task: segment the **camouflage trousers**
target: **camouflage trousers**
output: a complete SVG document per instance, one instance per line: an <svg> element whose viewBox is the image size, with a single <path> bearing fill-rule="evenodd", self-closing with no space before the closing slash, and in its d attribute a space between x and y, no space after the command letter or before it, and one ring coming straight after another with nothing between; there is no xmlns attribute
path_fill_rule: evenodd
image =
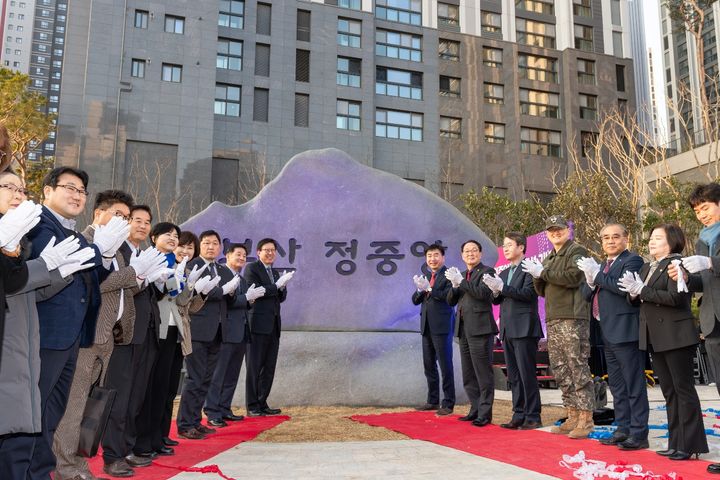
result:
<svg viewBox="0 0 720 480"><path fill-rule="evenodd" d="M554 319L547 323L548 352L551 368L561 392L564 406L584 410L594 410L594 396L593 383L588 361L590 355L589 326L587 321L572 319Z"/></svg>

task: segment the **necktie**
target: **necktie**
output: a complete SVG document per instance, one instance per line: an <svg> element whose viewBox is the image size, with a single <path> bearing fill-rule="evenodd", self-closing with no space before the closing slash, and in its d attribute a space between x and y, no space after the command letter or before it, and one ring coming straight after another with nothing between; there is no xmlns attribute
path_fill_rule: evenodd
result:
<svg viewBox="0 0 720 480"><path fill-rule="evenodd" d="M513 265L509 268L507 281L508 285L511 281L514 274L515 268L516 270L516 265Z"/></svg>
<svg viewBox="0 0 720 480"><path fill-rule="evenodd" d="M433 287L435 282L436 276L436 272L432 272L431 275L431 277L429 283L430 287Z"/></svg>
<svg viewBox="0 0 720 480"><path fill-rule="evenodd" d="M595 319L600 320L600 316L598 298L599 293L600 289L597 290L593 298L592 309L592 314ZM603 273L607 274L612 265L615 260L608 260L603 270Z"/></svg>
<svg viewBox="0 0 720 480"><path fill-rule="evenodd" d="M266 270L271 281L274 281L274 279L271 266L266 266Z"/></svg>
<svg viewBox="0 0 720 480"><path fill-rule="evenodd" d="M209 271L211 275L211 278L213 278L218 275L217 274L217 273L214 262L211 262L209 265Z"/></svg>
<svg viewBox="0 0 720 480"><path fill-rule="evenodd" d="M471 274L471 270L468 270L466 273L466 280L469 281L470 281Z"/></svg>

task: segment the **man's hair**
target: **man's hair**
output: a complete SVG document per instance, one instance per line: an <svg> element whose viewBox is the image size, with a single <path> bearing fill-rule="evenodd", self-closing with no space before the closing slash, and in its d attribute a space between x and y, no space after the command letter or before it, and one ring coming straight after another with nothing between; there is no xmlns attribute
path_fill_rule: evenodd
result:
<svg viewBox="0 0 720 480"><path fill-rule="evenodd" d="M425 248L424 254L427 255L428 252L433 251L439 251L444 257L445 253L445 247L437 243L433 243Z"/></svg>
<svg viewBox="0 0 720 480"><path fill-rule="evenodd" d="M121 190L110 189L97 193L95 200L94 209L106 209L115 204L121 203L132 209L134 205L134 200L131 195Z"/></svg>
<svg viewBox="0 0 720 480"><path fill-rule="evenodd" d="M509 232L505 234L505 238L507 238L515 242L519 246L523 246L523 253L527 252L526 251L527 245L527 240L526 236L518 232Z"/></svg>
<svg viewBox="0 0 720 480"><path fill-rule="evenodd" d="M629 231L626 226L620 223L616 222L610 222L603 225L603 226L600 231L600 235L602 235L602 232L607 228L611 226L616 226L620 227L623 236L628 237L629 235Z"/></svg>
<svg viewBox="0 0 720 480"><path fill-rule="evenodd" d="M219 233L214 230L206 230L201 233L199 237L201 243L203 239L207 237L214 236L216 237L219 243L222 243L222 240L219 234Z"/></svg>
<svg viewBox="0 0 720 480"><path fill-rule="evenodd" d="M43 187L48 186L54 188L58 187L59 177L65 174L70 174L80 178L86 190L89 182L89 176L85 171L71 167L65 166L61 167L57 167L50 171L43 179Z"/></svg>
<svg viewBox="0 0 720 480"><path fill-rule="evenodd" d="M17 177L19 177L19 175L10 167L9 167L3 171L0 171L0 178L1 178L8 175L13 175Z"/></svg>
<svg viewBox="0 0 720 480"><path fill-rule="evenodd" d="M152 212L149 206L141 204L137 204L130 207L130 217L132 218L134 213L137 211L144 211L149 215L151 223L153 219L153 217Z"/></svg>
<svg viewBox="0 0 720 480"><path fill-rule="evenodd" d="M228 243L226 247L225 248L224 255L226 256L231 253L234 252L235 249L242 248L245 252L247 255L247 249L245 245L246 244L238 243Z"/></svg>
<svg viewBox="0 0 720 480"><path fill-rule="evenodd" d="M272 243L277 249L277 243L274 239L270 238L263 238L258 242L257 247L257 251L260 251L265 244Z"/></svg>
<svg viewBox="0 0 720 480"><path fill-rule="evenodd" d="M464 249L464 248L467 244L471 243L475 244L478 248L479 251L482 252L482 246L479 241L473 240L472 239L464 242L461 246L461 254Z"/></svg>
<svg viewBox="0 0 720 480"><path fill-rule="evenodd" d="M200 251L199 241L198 237L190 231L182 231L179 236L178 242L178 246L182 246L192 244L194 248L193 249L193 255L191 260L199 256L199 249Z"/></svg>
<svg viewBox="0 0 720 480"><path fill-rule="evenodd" d="M689 194L688 201L689 205L693 208L705 202L709 202L717 204L720 203L720 184L713 182L703 185L699 185Z"/></svg>
<svg viewBox="0 0 720 480"><path fill-rule="evenodd" d="M670 248L670 253L682 253L686 244L686 238L684 232L678 225L665 223L657 225L652 228L651 233L656 229L663 229L666 235L666 240Z"/></svg>
<svg viewBox="0 0 720 480"><path fill-rule="evenodd" d="M168 222L160 222L151 229L149 236L153 245L155 245L155 240L158 236L175 231L179 237L181 233L180 227L172 223Z"/></svg>

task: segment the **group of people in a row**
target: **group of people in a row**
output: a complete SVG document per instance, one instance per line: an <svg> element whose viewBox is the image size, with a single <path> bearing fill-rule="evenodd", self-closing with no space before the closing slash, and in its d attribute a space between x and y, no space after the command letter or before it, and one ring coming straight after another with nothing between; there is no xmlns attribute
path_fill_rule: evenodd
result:
<svg viewBox="0 0 720 480"><path fill-rule="evenodd" d="M667 448L656 452L673 460L685 460L709 451L704 427L700 402L695 389L693 362L700 338L691 307L692 294L700 294L700 326L714 379L720 379L720 184L699 185L687 199L703 226L693 256L682 256L687 240L680 226L664 223L653 228L648 239L649 262L629 250L629 233L623 225L609 222L598 232L605 257L599 264L584 247L572 240L568 221L558 214L548 218L545 231L553 249L542 261L525 257L526 237L518 233L506 233L501 250L509 264L499 273L481 262L483 246L473 239L460 246L466 270L446 266L443 245L429 245L425 254L429 275L415 275L413 303L421 306L421 327L424 367L428 388L427 401L418 410L435 410L438 415L452 414L455 403L452 355L452 337L459 339L463 386L471 403L470 412L458 418L481 428L491 422L494 393L493 348L498 332L503 344L508 380L512 391L513 417L503 428L524 430L542 427L536 360L539 339L543 336L538 311L538 296L544 297L549 362L567 411L567 420L550 431L576 439L587 438L593 429L594 389L590 366L590 322L599 322L617 429L601 443L625 450L648 449L649 413L645 368L647 351L651 352L652 364L667 404L669 438ZM493 305L499 305L499 330L493 316ZM710 464L707 472L720 474L720 464ZM442 401L440 395L439 364L442 381Z"/></svg>
<svg viewBox="0 0 720 480"><path fill-rule="evenodd" d="M273 239L266 238L257 243L257 261L246 266L247 252L243 244L224 244L219 234L209 229L198 236L170 222L153 223L153 213L148 206L136 204L131 195L119 190L106 190L96 194L91 223L80 233L75 228L76 218L84 213L88 194L88 176L83 170L58 166L43 179L43 205L32 202L20 177L10 171L0 172L0 293L4 307L0 312L0 470L3 478L73 480L95 479L79 447L86 404L93 384L116 390L102 442L104 472L113 477L130 477L137 467L148 466L157 455L173 455L177 441L168 437L184 359L187 368L176 422L179 437L199 440L243 416L232 413L231 406L243 359L247 358L246 400L249 416L280 414L267 404L276 365L280 331L280 303L285 300L292 272L282 274L272 269L277 245ZM203 410L208 419L208 426L201 424ZM227 262L216 262L223 252Z"/></svg>

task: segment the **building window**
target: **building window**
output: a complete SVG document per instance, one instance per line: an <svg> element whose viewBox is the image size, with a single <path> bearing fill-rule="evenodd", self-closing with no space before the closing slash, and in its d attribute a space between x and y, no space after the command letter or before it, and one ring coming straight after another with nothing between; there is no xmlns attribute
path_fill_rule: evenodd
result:
<svg viewBox="0 0 720 480"><path fill-rule="evenodd" d="M37 62L40 63L46 63L46 57L42 56L37 56L36 59Z"/></svg>
<svg viewBox="0 0 720 480"><path fill-rule="evenodd" d="M268 122L269 98L269 90L262 88L255 88L254 92L253 113L253 121Z"/></svg>
<svg viewBox="0 0 720 480"><path fill-rule="evenodd" d="M555 48L555 25L519 18L516 20L517 34L517 42L523 44L547 48Z"/></svg>
<svg viewBox="0 0 720 480"><path fill-rule="evenodd" d="M483 47L483 65L494 68L502 68L503 60L503 51L502 49L487 47Z"/></svg>
<svg viewBox="0 0 720 480"><path fill-rule="evenodd" d="M145 78L145 71L146 61L142 59L132 59L131 68L131 76L138 78Z"/></svg>
<svg viewBox="0 0 720 480"><path fill-rule="evenodd" d="M149 13L148 11L140 10L135 10L134 21L134 28L142 28L146 29L148 25L148 21Z"/></svg>
<svg viewBox="0 0 720 480"><path fill-rule="evenodd" d="M270 59L271 47L270 45L257 43L255 50L255 75L259 76L270 77Z"/></svg>
<svg viewBox="0 0 720 480"><path fill-rule="evenodd" d="M561 158L561 133L558 131L554 131L530 128L521 128L520 137L521 142L520 149L522 154L548 156Z"/></svg>
<svg viewBox="0 0 720 480"><path fill-rule="evenodd" d="M577 62L578 73L577 71L578 79L578 83L586 85L596 85L595 66L595 61L588 60L584 59L578 59Z"/></svg>
<svg viewBox="0 0 720 480"><path fill-rule="evenodd" d="M553 83L557 83L558 79L558 64L557 59L521 53L518 57L518 63L520 78Z"/></svg>
<svg viewBox="0 0 720 480"><path fill-rule="evenodd" d="M361 102L347 100L343 100L337 99L336 128L343 130L360 131L361 127Z"/></svg>
<svg viewBox="0 0 720 480"><path fill-rule="evenodd" d="M295 96L294 121L294 125L297 127L309 127L309 95L296 93Z"/></svg>
<svg viewBox="0 0 720 480"><path fill-rule="evenodd" d="M375 14L377 18L402 23L416 25L421 25L422 17L421 0L376 0L376 10Z"/></svg>
<svg viewBox="0 0 720 480"><path fill-rule="evenodd" d="M520 10L551 15L554 15L554 5L552 0L516 0L516 9Z"/></svg>
<svg viewBox="0 0 720 480"><path fill-rule="evenodd" d="M377 109L375 119L375 135L379 137L415 141L422 141L423 133L423 114L417 113L381 109Z"/></svg>
<svg viewBox="0 0 720 480"><path fill-rule="evenodd" d="M439 79L439 94L442 96L457 97L461 97L461 79L456 77L445 76L441 75Z"/></svg>
<svg viewBox="0 0 720 480"><path fill-rule="evenodd" d="M217 115L240 117L241 87L236 85L222 84L216 84L216 88L214 108L214 113Z"/></svg>
<svg viewBox="0 0 720 480"><path fill-rule="evenodd" d="M591 156L590 153L594 150L598 140L598 134L594 132L581 132L581 154L583 158L587 158Z"/></svg>
<svg viewBox="0 0 720 480"><path fill-rule="evenodd" d="M162 80L167 82L180 83L182 79L182 65L178 65L162 63Z"/></svg>
<svg viewBox="0 0 720 480"><path fill-rule="evenodd" d="M271 19L272 15L271 4L259 3L257 5L256 32L258 34L267 35L271 35Z"/></svg>
<svg viewBox="0 0 720 480"><path fill-rule="evenodd" d="M422 73L393 69L385 67L376 67L376 94L383 95L422 100Z"/></svg>
<svg viewBox="0 0 720 480"><path fill-rule="evenodd" d="M597 96L584 94L579 94L580 112L580 118L588 120L597 120Z"/></svg>
<svg viewBox="0 0 720 480"><path fill-rule="evenodd" d="M360 87L361 71L361 59L358 59L346 57L337 57L337 77L336 81L337 85L340 85L354 87Z"/></svg>
<svg viewBox="0 0 720 480"><path fill-rule="evenodd" d="M331 5L335 5L339 7L348 9L357 10L361 10L361 0L325 0L325 4Z"/></svg>
<svg viewBox="0 0 720 480"><path fill-rule="evenodd" d="M593 29L592 27L575 24L574 27L574 42L575 48L585 51L590 51L591 53L594 49L593 42Z"/></svg>
<svg viewBox="0 0 720 480"><path fill-rule="evenodd" d="M242 29L244 28L244 8L245 4L244 0L220 0L220 8L218 20L218 25L229 28Z"/></svg>
<svg viewBox="0 0 720 480"><path fill-rule="evenodd" d="M242 70L243 42L229 39L219 38L217 46L216 67L220 69L226 69L239 71Z"/></svg>
<svg viewBox="0 0 720 480"><path fill-rule="evenodd" d="M622 65L616 65L616 86L617 91L621 92L625 92L625 67Z"/></svg>
<svg viewBox="0 0 720 480"><path fill-rule="evenodd" d="M339 17L338 19L337 40L338 45L356 48L360 48L361 44L361 31L362 21Z"/></svg>
<svg viewBox="0 0 720 480"><path fill-rule="evenodd" d="M447 138L460 139L462 135L462 119L458 118L441 116L440 119L440 137Z"/></svg>
<svg viewBox="0 0 720 480"><path fill-rule="evenodd" d="M296 49L296 65L295 80L298 82L310 82L310 51L302 49Z"/></svg>
<svg viewBox="0 0 720 480"><path fill-rule="evenodd" d="M301 41L309 42L311 33L311 12L306 10L302 10L298 9L296 16L296 40Z"/></svg>
<svg viewBox="0 0 720 480"><path fill-rule="evenodd" d="M169 33L180 34L184 34L184 26L185 18L183 17L169 15L165 15L165 32Z"/></svg>
<svg viewBox="0 0 720 480"><path fill-rule="evenodd" d="M613 45L613 54L617 57L623 57L623 43L622 32L612 31Z"/></svg>
<svg viewBox="0 0 720 480"><path fill-rule="evenodd" d="M500 14L492 12L481 12L481 28L482 32L488 33L501 34L501 27L502 23Z"/></svg>
<svg viewBox="0 0 720 480"><path fill-rule="evenodd" d="M376 29L376 55L405 60L409 60L418 62L422 61L422 36L386 30Z"/></svg>
<svg viewBox="0 0 720 480"><path fill-rule="evenodd" d="M504 86L501 84L487 83L483 83L484 98L484 102L490 104L504 104Z"/></svg>
<svg viewBox="0 0 720 480"><path fill-rule="evenodd" d="M438 13L438 28L443 28L455 31L460 31L459 20L459 6L439 2L437 3Z"/></svg>
<svg viewBox="0 0 720 480"><path fill-rule="evenodd" d="M48 46L43 44L37 44L37 47L38 51L43 52L47 52L48 48Z"/></svg>
<svg viewBox="0 0 720 480"><path fill-rule="evenodd" d="M522 114L541 117L554 118L560 118L559 101L559 94L527 89L520 89L519 93L520 109Z"/></svg>
<svg viewBox="0 0 720 480"><path fill-rule="evenodd" d="M439 57L446 60L456 61L460 61L460 42L451 40L443 39L439 39L439 45L438 49L439 53Z"/></svg>
<svg viewBox="0 0 720 480"><path fill-rule="evenodd" d="M573 14L576 16L584 17L588 18L592 18L592 10L591 6L592 0L573 0Z"/></svg>
<svg viewBox="0 0 720 480"><path fill-rule="evenodd" d="M60 85L55 83L54 83L50 85L50 90L53 91L59 91L60 89Z"/></svg>
<svg viewBox="0 0 720 480"><path fill-rule="evenodd" d="M617 26L622 26L621 17L621 9L620 0L610 0L611 19L612 25Z"/></svg>
<svg viewBox="0 0 720 480"><path fill-rule="evenodd" d="M485 142L488 143L505 144L505 125L503 124L486 122L484 128L484 134Z"/></svg>

